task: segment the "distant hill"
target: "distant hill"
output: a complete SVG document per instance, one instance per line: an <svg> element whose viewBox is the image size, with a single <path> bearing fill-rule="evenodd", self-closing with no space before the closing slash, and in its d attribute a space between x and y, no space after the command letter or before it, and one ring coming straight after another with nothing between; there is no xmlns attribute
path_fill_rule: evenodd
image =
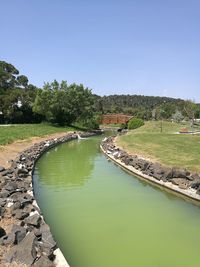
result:
<svg viewBox="0 0 200 267"><path fill-rule="evenodd" d="M167 97L152 96L136 95L112 95L106 96L100 97L102 96L95 95L95 105L96 111L103 114L114 113L122 113L136 116L144 119L148 119L152 118L154 112L157 118L162 111L164 118L170 118L177 110L184 114L184 106L186 102L184 100Z"/></svg>

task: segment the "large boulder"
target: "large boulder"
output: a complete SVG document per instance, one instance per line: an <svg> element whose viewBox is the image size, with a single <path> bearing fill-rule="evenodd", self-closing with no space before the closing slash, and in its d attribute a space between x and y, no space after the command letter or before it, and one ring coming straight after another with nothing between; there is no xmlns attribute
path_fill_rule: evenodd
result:
<svg viewBox="0 0 200 267"><path fill-rule="evenodd" d="M37 256L36 249L37 238L35 236L33 232L30 232L19 244L11 248L7 255L6 255L5 259L7 263L17 262L29 265L29 266L33 264Z"/></svg>
<svg viewBox="0 0 200 267"><path fill-rule="evenodd" d="M185 169L181 168L174 167L173 169L172 167L172 174L173 178L187 178L190 174L190 172Z"/></svg>
<svg viewBox="0 0 200 267"><path fill-rule="evenodd" d="M4 238L4 243L5 245L10 244L8 245L18 244L25 238L26 234L26 229L24 227L17 225L13 225L13 226L10 233L5 237L7 238Z"/></svg>

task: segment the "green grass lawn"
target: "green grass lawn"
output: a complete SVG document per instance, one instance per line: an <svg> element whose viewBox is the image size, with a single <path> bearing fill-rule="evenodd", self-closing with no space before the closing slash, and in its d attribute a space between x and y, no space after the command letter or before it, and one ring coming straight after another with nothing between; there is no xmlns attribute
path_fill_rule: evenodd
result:
<svg viewBox="0 0 200 267"><path fill-rule="evenodd" d="M42 136L59 132L73 131L76 129L72 127L59 127L51 125L45 124L18 124L20 125L4 126L0 126L0 145L5 145L13 142L17 140L21 140L29 138L35 136Z"/></svg>
<svg viewBox="0 0 200 267"><path fill-rule="evenodd" d="M194 135L176 134L180 129L186 127L191 130L187 125L168 122L163 122L163 132L160 131L161 122L146 122L145 125L138 129L130 131L127 135L121 136L117 138L117 144L123 148L131 153L135 153L159 162L165 165L172 166L184 167L193 172L200 172L200 135Z"/></svg>

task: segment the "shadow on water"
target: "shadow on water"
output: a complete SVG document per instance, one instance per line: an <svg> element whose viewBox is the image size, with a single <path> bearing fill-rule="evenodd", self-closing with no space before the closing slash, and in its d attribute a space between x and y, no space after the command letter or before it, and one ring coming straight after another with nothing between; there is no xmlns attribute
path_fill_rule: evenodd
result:
<svg viewBox="0 0 200 267"><path fill-rule="evenodd" d="M138 182L138 183L144 187L150 188L161 194L169 200L174 201L172 200L184 201L188 203L189 204L194 205L198 208L200 209L200 202L196 200L190 198L184 195L180 194L179 193L166 188L160 185L157 185L152 182L148 181L145 181L145 178L140 177L121 167L116 163L108 159L109 163L110 161L112 165L113 164L123 172L127 174L135 180L136 178Z"/></svg>

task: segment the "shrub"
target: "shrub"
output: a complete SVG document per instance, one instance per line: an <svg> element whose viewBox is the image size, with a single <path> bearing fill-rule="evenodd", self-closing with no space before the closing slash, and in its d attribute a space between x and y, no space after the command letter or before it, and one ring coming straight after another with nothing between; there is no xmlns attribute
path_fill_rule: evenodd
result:
<svg viewBox="0 0 200 267"><path fill-rule="evenodd" d="M128 123L128 129L135 129L140 127L144 125L144 121L142 119L136 118L132 118Z"/></svg>
<svg viewBox="0 0 200 267"><path fill-rule="evenodd" d="M127 124L126 123L122 123L120 126L121 129L127 129Z"/></svg>

